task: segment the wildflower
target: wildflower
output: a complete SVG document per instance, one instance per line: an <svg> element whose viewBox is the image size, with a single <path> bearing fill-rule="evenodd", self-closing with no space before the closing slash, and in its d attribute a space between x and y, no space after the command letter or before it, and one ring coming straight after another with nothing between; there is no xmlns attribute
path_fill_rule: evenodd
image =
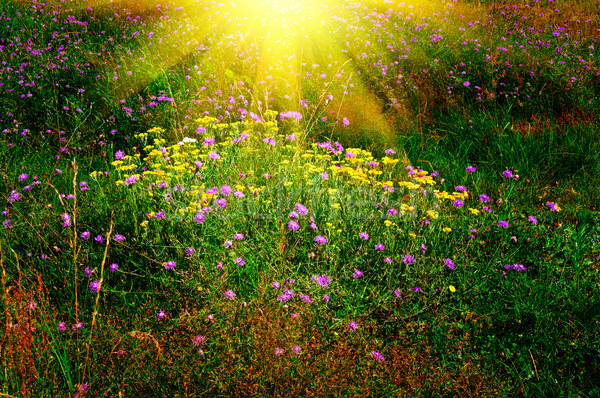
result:
<svg viewBox="0 0 600 398"><path fill-rule="evenodd" d="M511 170L506 170L501 174L506 178L513 178L514 176Z"/></svg>
<svg viewBox="0 0 600 398"><path fill-rule="evenodd" d="M430 225L430 221L426 219L425 219L421 221L421 224L425 226L426 226Z"/></svg>
<svg viewBox="0 0 600 398"><path fill-rule="evenodd" d="M88 267L87 266L84 270L84 273L86 277L90 277L94 272L95 271Z"/></svg>
<svg viewBox="0 0 600 398"><path fill-rule="evenodd" d="M101 282L96 280L97 281L93 281L89 284L89 288L91 292L92 293L97 293L99 290L101 286Z"/></svg>
<svg viewBox="0 0 600 398"><path fill-rule="evenodd" d="M485 203L489 203L490 201L490 197L484 194L480 195L479 198L480 202Z"/></svg>
<svg viewBox="0 0 600 398"><path fill-rule="evenodd" d="M363 232L361 232L360 234L359 232L359 237L364 240L367 241L369 240L369 235L367 233Z"/></svg>
<svg viewBox="0 0 600 398"><path fill-rule="evenodd" d="M28 179L28 175L26 174L22 174L18 176L18 181L21 182L22 182Z"/></svg>
<svg viewBox="0 0 600 398"><path fill-rule="evenodd" d="M86 382L79 386L78 387L73 397L75 398L79 398L84 397L86 393L89 389L89 384Z"/></svg>
<svg viewBox="0 0 600 398"><path fill-rule="evenodd" d="M233 235L233 238L236 240L242 240L244 239L244 235L240 233L237 233Z"/></svg>
<svg viewBox="0 0 600 398"><path fill-rule="evenodd" d="M466 192L468 190L465 186L461 185L459 185L455 187L455 190L458 192Z"/></svg>
<svg viewBox="0 0 600 398"><path fill-rule="evenodd" d="M470 82L468 81L466 81L463 83L465 87L469 87L470 86Z"/></svg>
<svg viewBox="0 0 600 398"><path fill-rule="evenodd" d="M192 340L193 344L196 346L204 345L206 340L205 336L199 335L198 335L192 338Z"/></svg>
<svg viewBox="0 0 600 398"><path fill-rule="evenodd" d="M283 355L285 351L281 348L275 348L275 355L280 356L282 356Z"/></svg>
<svg viewBox="0 0 600 398"><path fill-rule="evenodd" d="M363 277L363 272L358 269L355 268L352 277L355 279L359 279Z"/></svg>
<svg viewBox="0 0 600 398"><path fill-rule="evenodd" d="M83 327L83 323L81 322L77 322L79 323L74 324L72 328L75 330L78 330L82 328Z"/></svg>
<svg viewBox="0 0 600 398"><path fill-rule="evenodd" d="M122 160L124 158L125 154L123 151L119 150L115 153L115 159L118 160Z"/></svg>
<svg viewBox="0 0 600 398"><path fill-rule="evenodd" d="M160 211L156 213L154 217L156 220L160 220L164 218L164 211Z"/></svg>
<svg viewBox="0 0 600 398"><path fill-rule="evenodd" d="M348 119L344 117L342 121L343 125L347 126L348 124L349 126L349 121Z"/></svg>
<svg viewBox="0 0 600 398"><path fill-rule="evenodd" d="M380 362L384 362L385 360L384 356L380 353L376 351L371 351L369 355L376 361L382 363Z"/></svg>
<svg viewBox="0 0 600 398"><path fill-rule="evenodd" d="M401 293L399 289L397 289L393 292L394 296L399 297L401 296Z"/></svg>
<svg viewBox="0 0 600 398"><path fill-rule="evenodd" d="M80 191L85 191L90 189L89 186L88 186L86 181L81 181L79 185L80 185Z"/></svg>
<svg viewBox="0 0 600 398"><path fill-rule="evenodd" d="M220 193L225 196L227 196L231 195L233 191L232 191L231 187L227 185L223 185L220 189Z"/></svg>
<svg viewBox="0 0 600 398"><path fill-rule="evenodd" d="M388 264L392 264L392 262L393 262L391 257L385 257L383 261L384 261L384 263Z"/></svg>
<svg viewBox="0 0 600 398"><path fill-rule="evenodd" d="M535 225L536 225L538 221L537 220L535 216L529 216L528 219L529 222Z"/></svg>
<svg viewBox="0 0 600 398"><path fill-rule="evenodd" d="M118 264L114 263L111 263L109 267L110 272L116 272L119 267Z"/></svg>
<svg viewBox="0 0 600 398"><path fill-rule="evenodd" d="M159 310L159 311L156 316L158 320L160 320L164 319L165 315L165 314L164 310Z"/></svg>
<svg viewBox="0 0 600 398"><path fill-rule="evenodd" d="M458 200L458 199L453 202L453 206L459 208L463 206L464 202L462 200Z"/></svg>
<svg viewBox="0 0 600 398"><path fill-rule="evenodd" d="M555 204L551 202L547 202L545 205L553 212L556 212L557 211L557 207L556 204Z"/></svg>
<svg viewBox="0 0 600 398"><path fill-rule="evenodd" d="M195 248L191 247L190 247L185 250L185 253L188 257L193 255L195 252Z"/></svg>
<svg viewBox="0 0 600 398"><path fill-rule="evenodd" d="M327 172L323 172L321 175L322 180L326 180L330 177L329 176Z"/></svg>
<svg viewBox="0 0 600 398"><path fill-rule="evenodd" d="M329 295L324 295L323 298L324 301L327 302L328 302L330 298Z"/></svg>
<svg viewBox="0 0 600 398"><path fill-rule="evenodd" d="M224 244L225 247L230 248L233 244L232 240L226 240Z"/></svg>
<svg viewBox="0 0 600 398"><path fill-rule="evenodd" d="M224 292L224 298L230 300L234 300L236 296L236 295L232 290L228 290Z"/></svg>
<svg viewBox="0 0 600 398"><path fill-rule="evenodd" d="M421 254L423 254L424 255L427 249L427 247L423 244L421 244L420 249Z"/></svg>
<svg viewBox="0 0 600 398"><path fill-rule="evenodd" d="M358 323L355 321L350 321L347 325L348 329L353 332L354 330L355 332L358 328Z"/></svg>
<svg viewBox="0 0 600 398"><path fill-rule="evenodd" d="M308 214L308 210L304 205L300 203L296 203L295 206L296 209L300 215L306 215Z"/></svg>
<svg viewBox="0 0 600 398"><path fill-rule="evenodd" d="M194 222L201 224L202 223L205 221L206 217L201 211L194 216Z"/></svg>
<svg viewBox="0 0 600 398"><path fill-rule="evenodd" d="M284 289L284 290L280 296L278 296L278 300L285 302L289 300L294 297L294 292L288 289Z"/></svg>
<svg viewBox="0 0 600 398"><path fill-rule="evenodd" d="M327 243L327 238L321 235L317 235L314 240L317 244L319 244L323 245Z"/></svg>
<svg viewBox="0 0 600 398"><path fill-rule="evenodd" d="M509 226L508 222L504 220L502 220L496 224L498 225L496 226L503 228L508 228Z"/></svg>
<svg viewBox="0 0 600 398"><path fill-rule="evenodd" d="M297 231L299 229L299 225L297 221L293 220L291 221L289 221L287 225L289 229L293 231Z"/></svg>
<svg viewBox="0 0 600 398"><path fill-rule="evenodd" d="M60 323L59 321L57 328L59 332L64 332L66 329L66 323L61 321Z"/></svg>
<svg viewBox="0 0 600 398"><path fill-rule="evenodd" d="M454 270L455 266L455 265L452 259L448 258L447 257L444 261L445 265L452 270Z"/></svg>
<svg viewBox="0 0 600 398"><path fill-rule="evenodd" d="M245 260L241 257L235 257L234 262L236 265L241 266L245 265L246 264Z"/></svg>
<svg viewBox="0 0 600 398"><path fill-rule="evenodd" d="M220 155L217 153L213 151L207 154L208 157L214 160L216 160L220 159Z"/></svg>
<svg viewBox="0 0 600 398"><path fill-rule="evenodd" d="M208 319L209 322L214 323L214 316L212 315L208 315L207 319Z"/></svg>
<svg viewBox="0 0 600 398"><path fill-rule="evenodd" d="M389 214L389 216L397 214L399 212L394 208L390 208L387 213L388 216Z"/></svg>
<svg viewBox="0 0 600 398"><path fill-rule="evenodd" d="M331 279L326 275L320 275L318 276L314 276L310 279L313 281L320 285L320 286L325 287L330 283L331 283Z"/></svg>
<svg viewBox="0 0 600 398"><path fill-rule="evenodd" d="M124 180L124 185L127 186L132 185L138 182L138 175L133 175L128 177L127 177L125 181Z"/></svg>
<svg viewBox="0 0 600 398"><path fill-rule="evenodd" d="M276 281L275 281L271 283L271 286L276 289L280 287L280 283Z"/></svg>
<svg viewBox="0 0 600 398"><path fill-rule="evenodd" d="M297 212L293 211L291 212L287 215L291 218L299 218L299 214Z"/></svg>
<svg viewBox="0 0 600 398"><path fill-rule="evenodd" d="M414 261L415 259L413 255L407 254L409 255L405 255L402 260L406 265L411 265Z"/></svg>
<svg viewBox="0 0 600 398"><path fill-rule="evenodd" d="M125 239L125 237L121 235L117 234L112 238L116 241L121 242L123 242Z"/></svg>
<svg viewBox="0 0 600 398"><path fill-rule="evenodd" d="M293 345L291 349L296 355L300 355L302 351L302 349L301 347L297 345Z"/></svg>
<svg viewBox="0 0 600 398"><path fill-rule="evenodd" d="M220 198L216 200L216 204L221 208L225 208L227 204L227 202L224 198Z"/></svg>
<svg viewBox="0 0 600 398"><path fill-rule="evenodd" d="M385 154L395 154L396 152L395 150L390 148L391 149L386 149L385 152Z"/></svg>
<svg viewBox="0 0 600 398"><path fill-rule="evenodd" d="M36 303L32 301L28 304L27 303L26 309L30 311L36 310L38 308L37 303Z"/></svg>
<svg viewBox="0 0 600 398"><path fill-rule="evenodd" d="M419 292L421 291L420 287L416 286L418 287L414 287L413 290L413 291L418 293Z"/></svg>
<svg viewBox="0 0 600 398"><path fill-rule="evenodd" d="M375 249L381 251L382 251L386 248L385 247L383 244L379 243L375 245Z"/></svg>
<svg viewBox="0 0 600 398"><path fill-rule="evenodd" d="M470 165L471 166L468 166L465 170L465 172L467 172L471 173L476 171L476 168L475 167Z"/></svg>
<svg viewBox="0 0 600 398"><path fill-rule="evenodd" d="M168 270L171 270L175 268L176 266L176 262L172 260L165 262L164 264L164 268Z"/></svg>
<svg viewBox="0 0 600 398"><path fill-rule="evenodd" d="M305 302L307 303L311 303L314 301L309 297L311 296L300 294L299 293L299 297Z"/></svg>
<svg viewBox="0 0 600 398"><path fill-rule="evenodd" d="M10 219L3 221L3 227L6 229L8 229L12 228L11 224L12 220Z"/></svg>

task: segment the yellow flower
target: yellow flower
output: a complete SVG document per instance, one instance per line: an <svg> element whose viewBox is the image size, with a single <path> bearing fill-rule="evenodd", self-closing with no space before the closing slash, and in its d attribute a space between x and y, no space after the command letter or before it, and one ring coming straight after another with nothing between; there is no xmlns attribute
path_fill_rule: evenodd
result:
<svg viewBox="0 0 600 398"><path fill-rule="evenodd" d="M478 215L480 212L480 210L472 208L468 208L469 211L474 215Z"/></svg>
<svg viewBox="0 0 600 398"><path fill-rule="evenodd" d="M449 288L450 292L454 293L456 290L456 289L453 285L449 285L448 290Z"/></svg>
<svg viewBox="0 0 600 398"><path fill-rule="evenodd" d="M389 220L385 220L384 223L386 227L394 226L397 225L397 224Z"/></svg>
<svg viewBox="0 0 600 398"><path fill-rule="evenodd" d="M332 206L332 208L339 209L341 208L340 204L338 203L334 203Z"/></svg>
<svg viewBox="0 0 600 398"><path fill-rule="evenodd" d="M147 227L149 223L149 222L150 221L147 220L143 221L141 224L140 222L140 226L145 227Z"/></svg>
<svg viewBox="0 0 600 398"><path fill-rule="evenodd" d="M447 227L446 227L442 229L444 230L443 231L446 233L450 233L452 230L451 228Z"/></svg>

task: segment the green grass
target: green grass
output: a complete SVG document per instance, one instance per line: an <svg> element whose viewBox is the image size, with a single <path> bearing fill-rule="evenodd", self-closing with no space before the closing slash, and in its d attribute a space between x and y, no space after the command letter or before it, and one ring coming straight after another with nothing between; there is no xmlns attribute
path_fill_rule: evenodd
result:
<svg viewBox="0 0 600 398"><path fill-rule="evenodd" d="M339 13L353 23L327 25L332 42L303 43L301 83L274 52L268 55L270 71L257 60L269 49L266 43L251 45L244 33L266 34L255 26L228 36L199 29L196 40L212 50L198 49L172 32L193 28L208 11L127 4L78 9L76 3L51 3L43 13L29 3L0 0L1 67L0 156L2 310L0 395L15 396L390 396L527 396L594 397L600 393L600 258L600 177L597 54L598 2L582 1L566 16L567 3L510 7L494 2L461 2L448 9L434 2L415 6L412 20L390 17L400 28L363 22L372 36L350 30L360 9L346 8ZM533 33L525 53L515 50L518 29ZM569 55L559 65L555 49L558 26ZM372 38L380 31L395 39L395 51ZM285 111L301 112L301 120L280 118ZM262 119L237 118L240 107ZM336 60L350 33L356 38ZM486 53L477 46L512 49ZM576 84L565 75L578 67ZM444 37L433 41L431 28Z"/></svg>

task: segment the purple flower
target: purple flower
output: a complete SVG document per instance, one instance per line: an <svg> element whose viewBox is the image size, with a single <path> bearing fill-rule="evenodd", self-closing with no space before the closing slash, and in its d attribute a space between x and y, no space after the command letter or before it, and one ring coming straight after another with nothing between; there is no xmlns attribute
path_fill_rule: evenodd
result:
<svg viewBox="0 0 600 398"><path fill-rule="evenodd" d="M168 270L171 270L175 268L176 266L176 262L172 260L170 260L165 263L164 264L164 268Z"/></svg>
<svg viewBox="0 0 600 398"><path fill-rule="evenodd" d="M311 296L300 294L299 293L299 297L305 302L307 303L311 303L314 301L309 297Z"/></svg>
<svg viewBox="0 0 600 398"><path fill-rule="evenodd" d="M199 335L196 336L192 338L193 345L195 346L205 345L206 340L205 336Z"/></svg>
<svg viewBox="0 0 600 398"><path fill-rule="evenodd" d="M397 289L393 292L394 296L399 297L401 296L401 293L399 289Z"/></svg>
<svg viewBox="0 0 600 398"><path fill-rule="evenodd" d="M402 260L406 265L411 265L414 261L415 259L413 255L407 254L409 255L405 255Z"/></svg>
<svg viewBox="0 0 600 398"><path fill-rule="evenodd" d="M514 176L511 170L506 170L501 174L506 178L513 178Z"/></svg>
<svg viewBox="0 0 600 398"><path fill-rule="evenodd" d="M348 119L344 117L342 121L343 125L347 126L348 124L349 126L349 121Z"/></svg>
<svg viewBox="0 0 600 398"><path fill-rule="evenodd" d="M288 216L291 218L299 218L299 214L295 211L293 211L288 214Z"/></svg>
<svg viewBox="0 0 600 398"><path fill-rule="evenodd" d="M296 209L300 215L306 215L308 214L308 210L305 206L300 203L296 203L295 206Z"/></svg>
<svg viewBox="0 0 600 398"><path fill-rule="evenodd" d="M464 202L461 200L458 199L454 201L453 204L454 207L461 208L463 206Z"/></svg>
<svg viewBox="0 0 600 398"><path fill-rule="evenodd" d="M502 220L496 224L498 225L496 226L503 228L508 228L509 226L508 222L504 220Z"/></svg>
<svg viewBox="0 0 600 398"><path fill-rule="evenodd" d="M21 182L22 182L28 179L28 175L26 174L22 174L18 176L18 181Z"/></svg>
<svg viewBox="0 0 600 398"><path fill-rule="evenodd" d="M302 351L302 349L301 347L297 345L293 345L291 349L296 355L300 355Z"/></svg>
<svg viewBox="0 0 600 398"><path fill-rule="evenodd" d="M87 266L84 270L84 273L86 277L90 277L94 272L94 270L88 267Z"/></svg>
<svg viewBox="0 0 600 398"><path fill-rule="evenodd" d="M420 249L421 254L423 254L424 255L427 249L427 247L423 244L421 244Z"/></svg>
<svg viewBox="0 0 600 398"><path fill-rule="evenodd" d="M315 282L320 285L320 286L325 287L330 283L331 283L331 279L326 275L318 275L320 276L315 276L310 279Z"/></svg>
<svg viewBox="0 0 600 398"><path fill-rule="evenodd" d="M369 240L369 235L367 233L363 232L361 232L360 234L359 232L359 237L364 240L367 241Z"/></svg>
<svg viewBox="0 0 600 398"><path fill-rule="evenodd" d="M490 197L484 194L480 195L479 198L480 202L485 203L489 203L490 201Z"/></svg>
<svg viewBox="0 0 600 398"><path fill-rule="evenodd" d="M452 259L447 258L443 260L445 261L444 262L447 267L453 270L454 270L455 266L455 265Z"/></svg>
<svg viewBox="0 0 600 398"><path fill-rule="evenodd" d="M413 291L418 293L419 292L421 291L420 287L416 286L418 287L414 287L413 290Z"/></svg>
<svg viewBox="0 0 600 398"><path fill-rule="evenodd" d="M470 86L470 82L468 81L466 81L463 83L465 87L469 87Z"/></svg>
<svg viewBox="0 0 600 398"><path fill-rule="evenodd" d="M284 290L280 296L278 296L278 300L285 302L289 300L294 297L294 292L288 289L284 289Z"/></svg>
<svg viewBox="0 0 600 398"><path fill-rule="evenodd" d="M279 282L275 281L271 283L271 285L274 289L278 289L279 288L281 284Z"/></svg>
<svg viewBox="0 0 600 398"><path fill-rule="evenodd" d="M122 242L125 240L125 237L121 235L117 234L113 236L113 238L115 241Z"/></svg>
<svg viewBox="0 0 600 398"><path fill-rule="evenodd" d="M476 168L475 167L470 165L471 166L468 166L465 170L465 172L469 172L471 173L476 171Z"/></svg>
<svg viewBox="0 0 600 398"><path fill-rule="evenodd" d="M287 225L289 229L289 230L296 231L299 229L299 225L297 221L293 220L292 220L288 222Z"/></svg>
<svg viewBox="0 0 600 398"><path fill-rule="evenodd" d="M455 190L458 192L466 192L468 190L465 186L461 185L459 185L455 187Z"/></svg>
<svg viewBox="0 0 600 398"><path fill-rule="evenodd" d="M545 204L552 212L556 212L557 210L556 204L555 204L551 202L546 202L546 204Z"/></svg>
<svg viewBox="0 0 600 398"><path fill-rule="evenodd" d="M376 361L382 363L380 362L384 362L385 360L384 356L380 353L376 351L371 351L369 355Z"/></svg>
<svg viewBox="0 0 600 398"><path fill-rule="evenodd" d="M280 348L275 348L275 355L278 356L282 356L284 353L285 352L284 349Z"/></svg>
<svg viewBox="0 0 600 398"><path fill-rule="evenodd" d="M358 269L354 269L354 272L352 276L354 279L358 279L363 277L363 272Z"/></svg>
<svg viewBox="0 0 600 398"><path fill-rule="evenodd" d="M8 201L12 203L20 199L21 195L15 190L14 190L10 193Z"/></svg>
<svg viewBox="0 0 600 398"><path fill-rule="evenodd" d="M239 233L237 233L233 235L233 238L236 240L243 240L244 238L243 234Z"/></svg>
<svg viewBox="0 0 600 398"><path fill-rule="evenodd" d="M224 298L230 300L234 300L236 296L236 295L232 290L228 290L224 292Z"/></svg>
<svg viewBox="0 0 600 398"><path fill-rule="evenodd" d="M216 200L216 204L221 208L225 208L227 204L227 202L224 198L220 198Z"/></svg>
<svg viewBox="0 0 600 398"><path fill-rule="evenodd" d="M119 267L118 264L114 263L110 264L109 268L110 272L116 272Z"/></svg>
<svg viewBox="0 0 600 398"><path fill-rule="evenodd" d="M386 248L385 247L383 244L379 243L375 245L375 249L381 251L382 251Z"/></svg>
<svg viewBox="0 0 600 398"><path fill-rule="evenodd" d="M392 264L392 262L393 262L391 257L385 257L383 261L384 261L384 263L388 264Z"/></svg>
<svg viewBox="0 0 600 398"><path fill-rule="evenodd" d="M90 232L88 231L86 231L80 234L81 239L86 240L90 237Z"/></svg>
<svg viewBox="0 0 600 398"><path fill-rule="evenodd" d="M245 259L244 261L243 257L235 257L234 259L234 263L239 266L242 266L246 264Z"/></svg>
<svg viewBox="0 0 600 398"><path fill-rule="evenodd" d="M61 322L58 323L58 327L57 327L59 332L64 332L66 329L66 323L61 321Z"/></svg>
<svg viewBox="0 0 600 398"><path fill-rule="evenodd" d="M101 282L96 280L97 281L92 281L89 285L89 286L91 293L97 293L99 290L101 286Z"/></svg>
<svg viewBox="0 0 600 398"><path fill-rule="evenodd" d="M232 190L228 185L223 185L220 189L220 193L225 196L231 195L233 191Z"/></svg>
<svg viewBox="0 0 600 398"><path fill-rule="evenodd" d="M205 221L206 217L201 211L194 216L194 222L201 224L202 223Z"/></svg>
<svg viewBox="0 0 600 398"><path fill-rule="evenodd" d="M529 222L535 225L538 222L535 216L529 216L528 219Z"/></svg>
<svg viewBox="0 0 600 398"><path fill-rule="evenodd" d="M164 310L159 310L159 311L156 316L158 320L162 320L165 316L165 314Z"/></svg>
<svg viewBox="0 0 600 398"><path fill-rule="evenodd" d="M317 244L319 244L323 245L327 243L327 238L321 235L317 235L314 240Z"/></svg>
<svg viewBox="0 0 600 398"><path fill-rule="evenodd" d="M357 330L358 328L358 323L355 321L351 321L347 324L347 328L352 332Z"/></svg>
<svg viewBox="0 0 600 398"><path fill-rule="evenodd" d="M120 160L124 158L125 154L123 151L119 150L115 153L115 158L116 160Z"/></svg>
<svg viewBox="0 0 600 398"><path fill-rule="evenodd" d="M195 248L191 247L190 247L185 250L185 253L187 257L192 256L195 252Z"/></svg>

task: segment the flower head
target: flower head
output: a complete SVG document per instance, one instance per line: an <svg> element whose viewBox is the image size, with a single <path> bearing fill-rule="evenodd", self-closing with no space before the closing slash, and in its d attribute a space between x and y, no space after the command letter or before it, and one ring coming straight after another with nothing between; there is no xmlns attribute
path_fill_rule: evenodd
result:
<svg viewBox="0 0 600 398"><path fill-rule="evenodd" d="M164 264L164 268L168 270L171 270L175 268L176 266L176 262L172 260L165 262Z"/></svg>
<svg viewBox="0 0 600 398"><path fill-rule="evenodd" d="M380 362L384 362L385 360L384 356L380 353L376 351L371 351L369 355L376 361L382 363Z"/></svg>
<svg viewBox="0 0 600 398"><path fill-rule="evenodd" d="M314 240L317 244L319 244L323 245L327 243L327 238L321 235L317 235Z"/></svg>
<svg viewBox="0 0 600 398"><path fill-rule="evenodd" d="M228 290L224 292L224 298L230 300L234 300L236 296L236 295L232 290Z"/></svg>

